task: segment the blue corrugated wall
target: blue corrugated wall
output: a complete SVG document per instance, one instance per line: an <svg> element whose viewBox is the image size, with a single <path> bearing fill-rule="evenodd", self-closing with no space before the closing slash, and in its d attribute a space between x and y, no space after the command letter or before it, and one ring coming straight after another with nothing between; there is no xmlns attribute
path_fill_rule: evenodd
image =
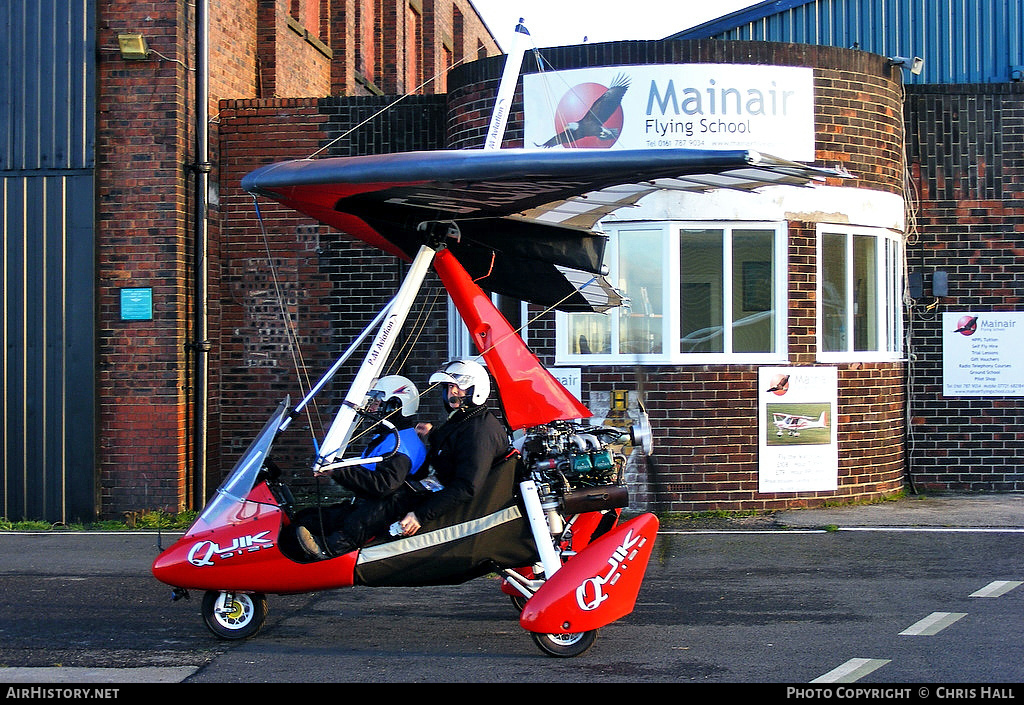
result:
<svg viewBox="0 0 1024 705"><path fill-rule="evenodd" d="M708 38L818 44L860 49L885 56L921 57L925 63L920 75L903 72L906 83L985 83L1021 80L1024 69L1024 0L784 0L758 4L717 21L696 27L673 36L684 39Z"/></svg>

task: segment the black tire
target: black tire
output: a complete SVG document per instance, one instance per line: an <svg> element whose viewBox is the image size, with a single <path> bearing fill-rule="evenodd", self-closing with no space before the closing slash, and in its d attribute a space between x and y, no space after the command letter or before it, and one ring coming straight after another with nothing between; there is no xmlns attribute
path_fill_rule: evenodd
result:
<svg viewBox="0 0 1024 705"><path fill-rule="evenodd" d="M217 591L207 591L204 595L201 611L206 626L219 638L227 640L239 640L249 638L257 634L263 627L268 611L266 596L260 593L233 593Z"/></svg>
<svg viewBox="0 0 1024 705"><path fill-rule="evenodd" d="M511 594L509 596L512 603L516 611L521 613L524 608L526 603L529 598L523 595L519 594Z"/></svg>
<svg viewBox="0 0 1024 705"><path fill-rule="evenodd" d="M597 629L588 631L576 633L562 634L530 633L537 647L548 656L566 658L580 655L589 649L596 642Z"/></svg>

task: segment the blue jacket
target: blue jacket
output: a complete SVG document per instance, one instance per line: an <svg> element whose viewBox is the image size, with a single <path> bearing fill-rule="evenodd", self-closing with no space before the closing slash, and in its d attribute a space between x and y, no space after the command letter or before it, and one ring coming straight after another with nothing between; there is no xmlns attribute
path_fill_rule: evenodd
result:
<svg viewBox="0 0 1024 705"><path fill-rule="evenodd" d="M426 455L426 448L413 428L399 430L399 445L397 453L381 462L339 468L332 473L333 480L362 498L381 498L391 495L404 484L405 480L415 475L423 466ZM366 458L385 455L394 449L395 443L394 435L389 432L374 438L361 456Z"/></svg>
<svg viewBox="0 0 1024 705"><path fill-rule="evenodd" d="M427 455L427 449L416 432L415 427L399 430L399 442L398 453L406 455L409 459L411 467L409 474L414 475L422 465ZM395 449L395 438L393 433L387 433L381 441L365 450L361 457L372 457L385 455ZM378 463L371 463L361 466L374 472Z"/></svg>

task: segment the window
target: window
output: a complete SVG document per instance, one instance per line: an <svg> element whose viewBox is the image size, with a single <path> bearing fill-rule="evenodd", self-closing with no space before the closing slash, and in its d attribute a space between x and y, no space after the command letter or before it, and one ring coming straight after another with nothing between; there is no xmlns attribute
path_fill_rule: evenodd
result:
<svg viewBox="0 0 1024 705"><path fill-rule="evenodd" d="M467 358L472 358L485 365L484 360L479 357L480 353L472 339L466 326L460 314L454 304L449 297L447 302L448 318L448 359L453 360ZM490 299L525 343L528 337L528 318L527 307L525 303L507 296L492 294Z"/></svg>
<svg viewBox="0 0 1024 705"><path fill-rule="evenodd" d="M752 224L646 223L608 225L609 244L606 257L611 281L627 296L629 304L604 314L558 314L557 362L561 363L677 362L698 364L710 362L777 362L785 359L786 263L786 223Z"/></svg>
<svg viewBox="0 0 1024 705"><path fill-rule="evenodd" d="M406 93L418 93L422 79L421 68L421 50L422 19L419 10L410 4L406 10L405 57L406 77Z"/></svg>
<svg viewBox="0 0 1024 705"><path fill-rule="evenodd" d="M902 332L901 303L903 287L903 244L896 233L880 229L842 227L830 225L818 228L818 268L819 309L818 314L819 358L824 360L877 359L894 359L900 356L902 349Z"/></svg>

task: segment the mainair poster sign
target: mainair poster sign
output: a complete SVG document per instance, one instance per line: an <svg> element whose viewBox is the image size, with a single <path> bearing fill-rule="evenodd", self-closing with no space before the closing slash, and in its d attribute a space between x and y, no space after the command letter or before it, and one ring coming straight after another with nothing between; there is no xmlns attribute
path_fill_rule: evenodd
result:
<svg viewBox="0 0 1024 705"><path fill-rule="evenodd" d="M838 373L836 367L763 367L758 369L759 429L759 493L834 491L838 488L838 439L837 420L838 398Z"/></svg>
<svg viewBox="0 0 1024 705"><path fill-rule="evenodd" d="M1021 361L1021 351L1024 347L1024 314L1015 312L945 312L942 317L943 369L943 396L1024 396L1024 365Z"/></svg>
<svg viewBox="0 0 1024 705"><path fill-rule="evenodd" d="M719 150L752 149L795 161L814 162L814 121L813 72L810 68L755 65L685 64L602 67L524 75L524 146L528 148L615 148L620 149L675 148Z"/></svg>

